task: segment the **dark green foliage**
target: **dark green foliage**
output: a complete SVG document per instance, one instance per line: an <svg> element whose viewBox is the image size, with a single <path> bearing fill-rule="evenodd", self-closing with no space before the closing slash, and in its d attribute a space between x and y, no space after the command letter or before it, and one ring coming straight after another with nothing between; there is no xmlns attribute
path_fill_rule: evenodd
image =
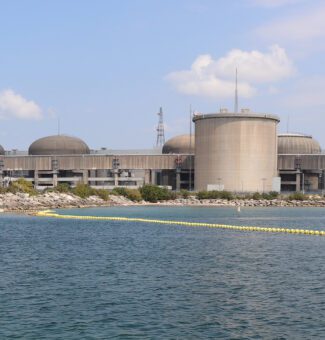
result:
<svg viewBox="0 0 325 340"><path fill-rule="evenodd" d="M182 189L180 191L180 196L185 199L189 197L190 196L190 192L188 190Z"/></svg>
<svg viewBox="0 0 325 340"><path fill-rule="evenodd" d="M105 201L108 201L109 197L109 193L108 190L102 189L94 189L94 193L99 197Z"/></svg>
<svg viewBox="0 0 325 340"><path fill-rule="evenodd" d="M62 193L67 193L71 192L71 188L70 188L69 184L65 183L59 183L54 189L54 191Z"/></svg>
<svg viewBox="0 0 325 340"><path fill-rule="evenodd" d="M127 189L123 187L118 187L114 188L111 192L111 194L116 195L123 196L127 197Z"/></svg>
<svg viewBox="0 0 325 340"><path fill-rule="evenodd" d="M93 195L97 196L106 201L109 199L109 194L108 190L102 189L95 189L91 187L87 184L82 183L78 183L75 188L70 188L70 186L66 183L61 183L56 187L55 187L53 191L63 193L72 193L81 198L86 198Z"/></svg>
<svg viewBox="0 0 325 340"><path fill-rule="evenodd" d="M75 188L72 189L72 191L75 195L80 197L81 198L86 198L92 195L95 195L95 190L90 187L89 185L82 183L78 183Z"/></svg>
<svg viewBox="0 0 325 340"><path fill-rule="evenodd" d="M202 199L207 199L212 198L212 194L213 195L215 191L211 192L213 191L208 192L210 191L199 191L197 194L197 198L201 200Z"/></svg>
<svg viewBox="0 0 325 340"><path fill-rule="evenodd" d="M262 193L256 192L252 194L247 194L238 196L237 198L240 199L249 199L260 200L262 199L267 200L271 200L275 199L279 196L278 192L274 191L272 191L268 193Z"/></svg>
<svg viewBox="0 0 325 340"><path fill-rule="evenodd" d="M276 191L270 191L268 194L271 200L272 199L276 199L279 195L280 194Z"/></svg>
<svg viewBox="0 0 325 340"><path fill-rule="evenodd" d="M142 197L140 191L137 189L127 189L127 193L126 197L131 200L137 202L141 201L142 199Z"/></svg>
<svg viewBox="0 0 325 340"><path fill-rule="evenodd" d="M262 199L262 195L258 192L256 192L252 194L251 198L255 200L259 200Z"/></svg>
<svg viewBox="0 0 325 340"><path fill-rule="evenodd" d="M214 190L210 191L201 191L197 193L197 198L200 199L225 199L230 200L234 199L234 197L232 193L227 191L219 191Z"/></svg>
<svg viewBox="0 0 325 340"><path fill-rule="evenodd" d="M26 180L23 178L19 178L18 180L11 182L8 188L6 188L6 190L7 192L16 193L18 192L25 193L32 195L36 195L38 194L37 190L34 189L32 182L30 182Z"/></svg>
<svg viewBox="0 0 325 340"><path fill-rule="evenodd" d="M264 193L261 195L262 199L271 200L276 199L278 196L278 192L272 191L268 193Z"/></svg>
<svg viewBox="0 0 325 340"><path fill-rule="evenodd" d="M142 197L140 191L137 189L132 189L121 187L116 187L118 188L114 188L111 192L111 194L116 195L123 196L133 201L138 202L142 200Z"/></svg>
<svg viewBox="0 0 325 340"><path fill-rule="evenodd" d="M168 200L172 198L171 192L166 188L165 187L161 187L154 185L147 184L140 188L140 192L143 199L146 201L155 203L155 202L164 200Z"/></svg>
<svg viewBox="0 0 325 340"><path fill-rule="evenodd" d="M288 200L295 200L302 201L307 199L305 195L303 193L299 192L294 192L296 193L293 193L288 196Z"/></svg>

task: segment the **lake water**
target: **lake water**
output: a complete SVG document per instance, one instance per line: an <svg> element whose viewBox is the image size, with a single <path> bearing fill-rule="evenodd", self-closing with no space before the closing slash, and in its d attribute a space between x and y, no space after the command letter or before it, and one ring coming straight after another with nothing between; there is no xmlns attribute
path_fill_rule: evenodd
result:
<svg viewBox="0 0 325 340"><path fill-rule="evenodd" d="M0 215L0 339L248 339L325 339L325 237L302 235L249 232L128 222L63 220L9 215ZM115 207L64 211L61 213L92 215L137 217L221 223L237 225L279 226L325 230L325 208L244 208L239 214L234 208L152 207Z"/></svg>

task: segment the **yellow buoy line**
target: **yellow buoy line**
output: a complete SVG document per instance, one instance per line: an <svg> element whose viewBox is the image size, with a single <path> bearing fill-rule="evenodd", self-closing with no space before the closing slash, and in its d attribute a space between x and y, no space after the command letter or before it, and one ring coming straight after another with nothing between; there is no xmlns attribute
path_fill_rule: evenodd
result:
<svg viewBox="0 0 325 340"><path fill-rule="evenodd" d="M219 224L195 222L180 221L170 220L162 220L139 218L116 217L110 216L93 216L71 215L62 215L49 210L44 211L40 211L35 214L35 216L45 217L49 217L62 219L85 220L113 221L123 221L134 222L153 223L158 224L177 225L193 227L204 227L222 229L227 229L241 231L250 231L265 232L278 233L299 234L325 236L325 231L318 230L300 229L295 229L272 227L243 226L228 225L224 224Z"/></svg>

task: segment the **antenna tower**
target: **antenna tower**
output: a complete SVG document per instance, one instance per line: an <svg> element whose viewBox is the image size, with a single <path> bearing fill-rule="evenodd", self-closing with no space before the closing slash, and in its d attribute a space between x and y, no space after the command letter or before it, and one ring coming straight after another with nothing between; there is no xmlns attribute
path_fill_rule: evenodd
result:
<svg viewBox="0 0 325 340"><path fill-rule="evenodd" d="M164 145L165 141L164 127L163 118L163 112L162 107L160 107L160 111L158 112L159 120L158 124L157 129L156 128L157 134L156 147L160 147Z"/></svg>
<svg viewBox="0 0 325 340"><path fill-rule="evenodd" d="M235 86L235 97L234 112L237 113L238 113L238 94L237 79L237 69L236 67L236 71Z"/></svg>

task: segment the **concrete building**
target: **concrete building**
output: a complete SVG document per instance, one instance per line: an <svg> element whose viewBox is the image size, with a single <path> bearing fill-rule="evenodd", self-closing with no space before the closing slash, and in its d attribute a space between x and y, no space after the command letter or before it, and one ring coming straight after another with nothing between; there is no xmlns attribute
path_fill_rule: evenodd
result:
<svg viewBox="0 0 325 340"><path fill-rule="evenodd" d="M137 151L133 152L115 154L104 149L91 152L85 142L78 138L74 137L58 135L41 138L31 144L28 153L9 152L5 155L0 155L0 182L5 185L18 178L23 177L27 180L32 182L37 189L42 189L56 186L60 183L67 183L71 186L75 186L79 181L97 188L111 189L118 186L136 188L148 183L161 184L162 180L160 175L162 171L170 171L174 173L176 179L176 172L189 168L191 163L193 168L193 159L189 155L171 154L165 155L161 153L161 149L142 154ZM166 180L166 185L176 189L176 183L170 183Z"/></svg>
<svg viewBox="0 0 325 340"><path fill-rule="evenodd" d="M277 124L279 120L275 115L257 114L245 110L240 113L230 113L223 110L219 113L196 115L193 120L195 124L195 136L182 135L171 138L160 148L140 150L112 150L105 148L98 150L91 150L85 142L75 137L60 135L41 138L32 143L27 152L18 150L6 151L0 146L0 185L5 185L21 177L33 183L36 188L42 189L66 183L74 187L79 181L97 188L111 189L118 186L136 188L148 183L167 186L174 190L186 189L199 190L226 190L240 192L270 191L279 189L281 177L281 191L321 192L325 190L325 157L318 142L310 136L299 134L281 134L277 136Z"/></svg>
<svg viewBox="0 0 325 340"><path fill-rule="evenodd" d="M172 138L165 142L162 149L162 154L170 154L177 155L175 162L175 170L168 169L162 169L160 176L161 179L157 181L157 184L168 186L170 186L178 191L182 189L194 189L194 169L193 158L194 154L195 140L194 135L184 134ZM184 167L183 163L189 166Z"/></svg>
<svg viewBox="0 0 325 340"><path fill-rule="evenodd" d="M299 134L287 133L278 135L278 149L279 169L279 173L281 177L281 191L315 191L324 189L324 173L325 165L324 161L325 155L321 154L321 148L319 143L309 135Z"/></svg>
<svg viewBox="0 0 325 340"><path fill-rule="evenodd" d="M250 192L254 191L265 192L279 189L276 186L278 176L277 165L277 125L279 121L279 117L272 115L251 113L246 111L241 113L223 113L196 115L193 119L195 126L195 190L225 190L239 192Z"/></svg>

